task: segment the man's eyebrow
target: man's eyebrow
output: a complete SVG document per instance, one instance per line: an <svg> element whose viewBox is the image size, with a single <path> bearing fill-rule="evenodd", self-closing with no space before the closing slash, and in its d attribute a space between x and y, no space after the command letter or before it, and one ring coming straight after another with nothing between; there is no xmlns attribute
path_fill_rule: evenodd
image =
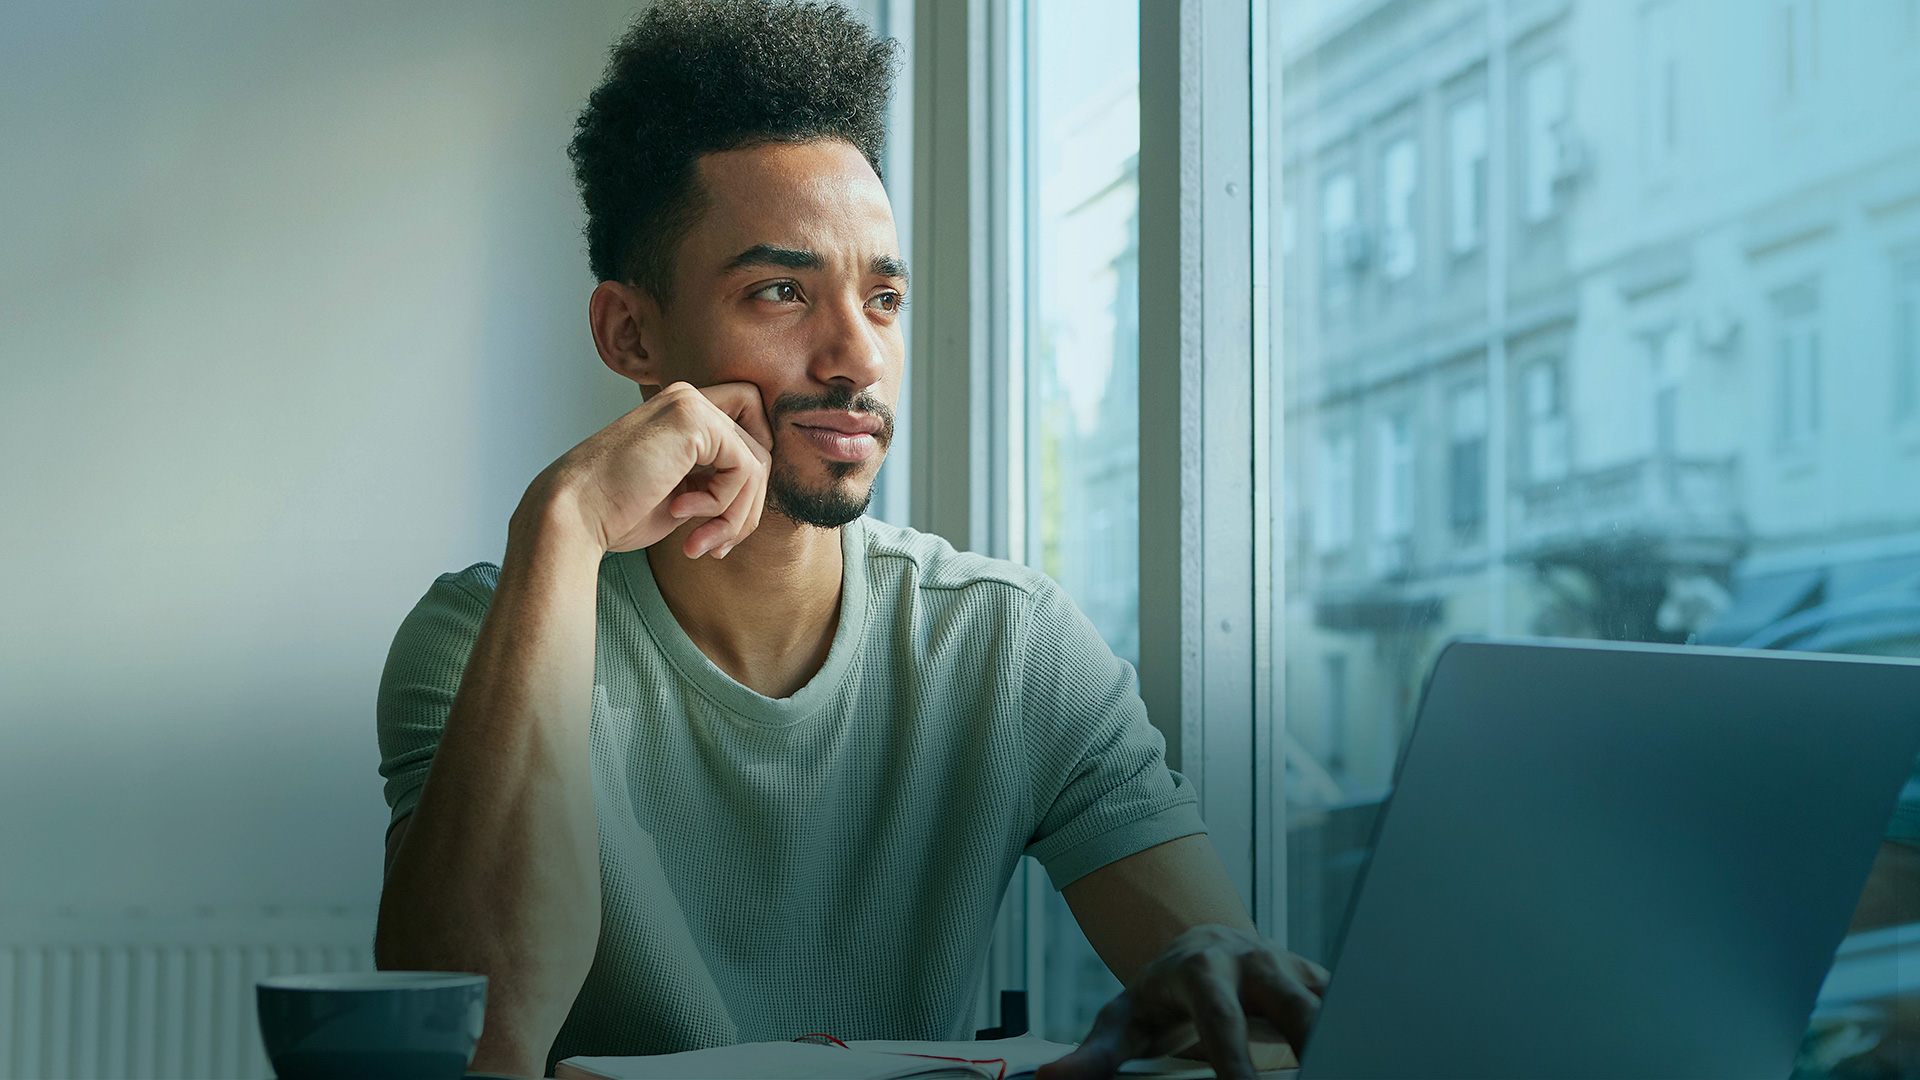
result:
<svg viewBox="0 0 1920 1080"><path fill-rule="evenodd" d="M792 269L821 269L824 260L812 250L783 248L768 244L756 244L733 258L723 269L724 273L747 267L760 266L775 266Z"/></svg>
<svg viewBox="0 0 1920 1080"><path fill-rule="evenodd" d="M910 277L904 261L895 256L883 254L874 256L870 262L870 272L877 276L896 278L905 281Z"/></svg>

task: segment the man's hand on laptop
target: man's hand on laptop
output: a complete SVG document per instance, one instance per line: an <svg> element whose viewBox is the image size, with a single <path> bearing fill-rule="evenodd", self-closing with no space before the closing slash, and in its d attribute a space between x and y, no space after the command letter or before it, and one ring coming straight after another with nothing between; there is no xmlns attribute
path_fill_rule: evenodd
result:
<svg viewBox="0 0 1920 1080"><path fill-rule="evenodd" d="M578 521L604 551L629 551L653 545L689 522L707 518L686 535L682 548L689 557L723 557L759 525L765 503L772 439L758 387L742 381L699 388L681 382L669 385L562 456L537 479L527 495L538 504L578 516Z"/></svg>
<svg viewBox="0 0 1920 1080"><path fill-rule="evenodd" d="M1183 1053L1206 1059L1219 1077L1254 1077L1256 1070L1289 1067L1295 1063L1277 1042L1300 1047L1317 1011L1329 975L1324 968L1253 934L1223 926L1208 925L1191 928L1137 974L1126 989L1101 1010L1089 1034L1076 1051L1040 1069L1036 1080L1083 1080L1110 1077L1125 1060Z"/></svg>

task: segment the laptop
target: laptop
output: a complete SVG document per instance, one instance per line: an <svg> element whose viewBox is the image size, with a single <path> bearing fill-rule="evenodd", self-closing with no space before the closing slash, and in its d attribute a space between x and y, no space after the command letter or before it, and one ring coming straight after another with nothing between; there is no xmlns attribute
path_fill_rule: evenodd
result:
<svg viewBox="0 0 1920 1080"><path fill-rule="evenodd" d="M1920 662L1896 659L1539 639L1453 642L1437 660L1355 896L1322 1010L1302 1053L1301 1077L1786 1077L1920 742Z"/></svg>

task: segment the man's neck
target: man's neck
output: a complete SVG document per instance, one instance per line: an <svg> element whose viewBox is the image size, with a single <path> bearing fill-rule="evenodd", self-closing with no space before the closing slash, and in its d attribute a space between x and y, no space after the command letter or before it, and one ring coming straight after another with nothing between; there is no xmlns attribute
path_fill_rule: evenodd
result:
<svg viewBox="0 0 1920 1080"><path fill-rule="evenodd" d="M805 685L826 661L838 623L843 571L840 530L802 526L768 510L757 529L722 560L686 558L682 547L689 524L647 550L650 567L668 608L697 648L734 680L768 698L786 698Z"/></svg>

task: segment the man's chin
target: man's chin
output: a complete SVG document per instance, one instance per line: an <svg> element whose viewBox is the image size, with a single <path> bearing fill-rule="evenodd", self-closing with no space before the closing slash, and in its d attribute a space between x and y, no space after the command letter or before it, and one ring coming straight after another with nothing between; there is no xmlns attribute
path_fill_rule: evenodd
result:
<svg viewBox="0 0 1920 1080"><path fill-rule="evenodd" d="M864 514L871 500L873 485L871 479L831 481L821 485L801 485L777 471L770 479L767 500L767 509L802 525L831 529L843 527Z"/></svg>

